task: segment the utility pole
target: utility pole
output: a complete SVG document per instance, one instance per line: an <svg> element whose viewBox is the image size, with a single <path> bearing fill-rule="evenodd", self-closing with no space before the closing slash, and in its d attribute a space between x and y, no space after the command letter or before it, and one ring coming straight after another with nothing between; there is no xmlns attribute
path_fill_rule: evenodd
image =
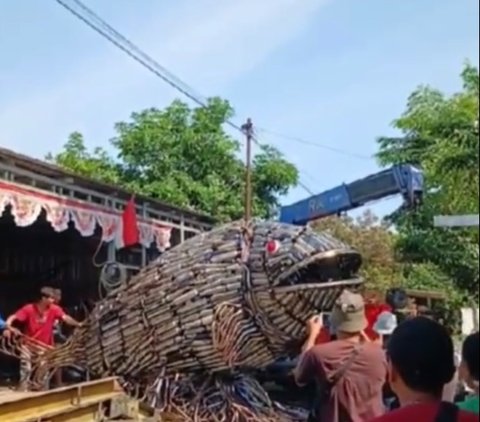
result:
<svg viewBox="0 0 480 422"><path fill-rule="evenodd" d="M246 137L246 149L245 172L245 221L246 223L250 222L252 215L252 200L251 165L251 151L253 136L253 125L250 117L246 122L241 128Z"/></svg>

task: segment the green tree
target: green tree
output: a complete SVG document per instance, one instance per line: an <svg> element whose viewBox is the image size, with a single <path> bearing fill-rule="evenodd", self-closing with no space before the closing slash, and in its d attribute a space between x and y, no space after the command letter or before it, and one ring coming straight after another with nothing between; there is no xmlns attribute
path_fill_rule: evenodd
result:
<svg viewBox="0 0 480 422"><path fill-rule="evenodd" d="M430 87L420 87L409 98L406 110L402 116L394 122L394 127L401 132L401 137L380 138L378 158L382 165L409 163L419 166L425 172L426 188L424 205L416 213L397 212L392 217L398 231L397 246L404 260L412 263L433 264L445 274L444 280L453 280L457 287L467 290L478 295L479 265L478 229L442 229L433 227L433 216L440 215L479 213L479 139L478 135L479 91L479 74L476 68L466 65L462 73L463 88L460 92L448 96Z"/></svg>
<svg viewBox="0 0 480 422"><path fill-rule="evenodd" d="M239 155L241 151L240 144L224 130L225 123L233 116L233 110L227 101L213 97L204 108L191 108L186 104L177 100L163 110L153 108L133 113L129 121L115 124L116 135L110 142L117 155L115 159L104 150L99 147L91 152L86 149L82 136L78 133L72 134L60 153L48 156L49 160L63 167L83 175L121 186L134 192L162 200L178 206L209 214L221 221L240 218L243 214L244 200L244 164ZM277 199L297 183L298 173L294 165L288 162L277 150L270 146L264 146L254 158L252 168L254 215L267 219L274 214L279 204Z"/></svg>
<svg viewBox="0 0 480 422"><path fill-rule="evenodd" d="M101 148L96 148L91 154L87 149L85 145L83 135L78 132L73 132L69 137L62 152L54 156L51 153L46 156L47 161L54 162L75 173L94 178L98 175L101 180L110 183L115 184L119 182L121 169L109 155L106 151Z"/></svg>
<svg viewBox="0 0 480 422"><path fill-rule="evenodd" d="M459 333L461 325L461 307L466 305L475 306L476 299L468 297L464 291L456 286L455 282L438 267L434 264L429 262L423 263L403 263L403 270L404 276L403 283L403 287L408 289L428 291L443 294L444 300L435 300L432 304L432 310L436 316L442 320L444 325L453 333Z"/></svg>
<svg viewBox="0 0 480 422"><path fill-rule="evenodd" d="M380 299L384 298L388 288L397 287L408 289L430 291L444 295L447 300L434 301L432 309L436 314L452 332L458 332L461 320L460 309L462 305L469 304L474 307L475 300L466 296L464 291L458 288L452 279L436 265L429 261L419 262L402 260L398 253L398 244L399 234L393 231L386 221L378 218L368 209L364 214L355 219L348 217L330 217L316 221L313 226L316 230L328 232L358 250L362 256L363 260L360 275L365 279L367 292Z"/></svg>
<svg viewBox="0 0 480 422"><path fill-rule="evenodd" d="M388 224L377 217L368 209L365 213L356 219L349 217L332 217L321 219L314 223L314 229L321 231L326 231L359 251L363 259L361 270L361 274L365 279L366 285L368 289L381 292L385 292L389 287L403 285L402 266L397 262L395 252L395 246L396 236L389 228Z"/></svg>

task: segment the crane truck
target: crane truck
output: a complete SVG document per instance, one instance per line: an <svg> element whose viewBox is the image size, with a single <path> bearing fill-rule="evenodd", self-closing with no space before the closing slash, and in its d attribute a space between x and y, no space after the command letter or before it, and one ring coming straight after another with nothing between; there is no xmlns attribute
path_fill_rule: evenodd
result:
<svg viewBox="0 0 480 422"><path fill-rule="evenodd" d="M409 164L401 164L349 183L344 183L338 186L290 205L280 207L280 222L302 225L321 218L341 214L379 200L395 195L401 195L404 207L413 208L419 205L422 201L424 185L424 176L421 170Z"/></svg>

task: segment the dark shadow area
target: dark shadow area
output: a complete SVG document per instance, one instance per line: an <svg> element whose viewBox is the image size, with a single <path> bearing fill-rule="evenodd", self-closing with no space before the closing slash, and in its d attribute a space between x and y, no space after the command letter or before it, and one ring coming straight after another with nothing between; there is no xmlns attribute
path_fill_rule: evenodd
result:
<svg viewBox="0 0 480 422"><path fill-rule="evenodd" d="M4 319L24 305L34 300L40 288L47 285L62 290L61 306L71 315L80 320L84 318L88 309L99 299L99 264L105 263L107 256L107 245L100 245L101 237L101 229L97 228L95 234L88 238L82 237L71 223L68 230L60 233L55 232L43 213L33 225L26 227L17 227L8 208L0 218L0 313ZM18 376L18 361L0 354L0 380L5 382ZM69 335L68 330L64 329L64 334Z"/></svg>

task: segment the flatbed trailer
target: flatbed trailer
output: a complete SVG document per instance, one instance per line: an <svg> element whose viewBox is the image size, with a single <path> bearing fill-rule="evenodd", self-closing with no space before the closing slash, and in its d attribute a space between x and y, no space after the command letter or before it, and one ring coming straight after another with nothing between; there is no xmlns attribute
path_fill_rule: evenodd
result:
<svg viewBox="0 0 480 422"><path fill-rule="evenodd" d="M154 417L153 411L143 408L134 400L127 397L116 378L105 378L99 380L84 382L41 392L19 392L8 390L0 391L0 421L18 422L104 422L121 417L125 421L160 421L161 419Z"/></svg>

